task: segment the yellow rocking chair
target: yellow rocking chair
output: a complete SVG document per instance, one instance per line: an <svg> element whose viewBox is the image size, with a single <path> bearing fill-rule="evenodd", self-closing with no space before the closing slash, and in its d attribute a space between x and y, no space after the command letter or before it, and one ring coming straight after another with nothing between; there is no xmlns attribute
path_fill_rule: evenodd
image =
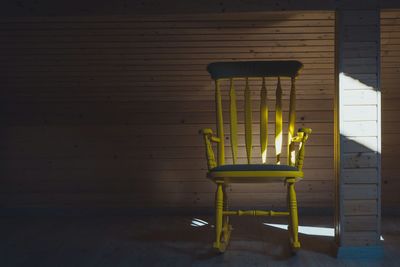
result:
<svg viewBox="0 0 400 267"><path fill-rule="evenodd" d="M297 202L294 184L303 177L302 167L305 154L305 143L312 130L308 128L301 128L294 136L295 122L296 118L295 111L296 94L295 90L295 80L303 66L301 62L295 61L246 61L244 62L217 62L209 64L207 69L215 83L216 118L217 124L217 136L213 135L212 129L202 129L206 148L208 170L207 177L217 184L215 203L215 240L213 247L220 252L224 252L228 246L232 228L229 222L229 216L233 215L268 216L289 216L289 236L291 248L295 251L301 247L298 238L298 221ZM269 183L272 182L284 182L287 186L287 201L288 211L281 212L258 210L228 210L226 186L232 183ZM257 79L261 81L260 100L260 132L261 164L252 164L252 150L253 146L252 139L252 103L249 79ZM275 112L275 144L276 164L267 164L268 124L268 112L266 78L277 77ZM236 95L234 84L237 80L245 80L244 101L244 117L245 143L247 159L247 164L237 164L238 158L238 127ZM281 78L290 78L291 82L288 126L287 153L287 165L281 164L281 156L283 135L282 96ZM229 95L230 99L229 111L230 117L230 138L232 158L232 164L225 164L224 129L221 87L222 82L230 83ZM212 144L217 143L218 159L215 159ZM298 142L298 149L294 147Z"/></svg>

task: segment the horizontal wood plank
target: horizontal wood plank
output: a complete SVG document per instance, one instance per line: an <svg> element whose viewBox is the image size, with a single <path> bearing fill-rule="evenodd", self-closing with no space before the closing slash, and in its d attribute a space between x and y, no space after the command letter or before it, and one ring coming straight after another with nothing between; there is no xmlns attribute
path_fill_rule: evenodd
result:
<svg viewBox="0 0 400 267"><path fill-rule="evenodd" d="M297 187L300 207L330 207L333 203L333 156L334 34L334 12L261 12L218 14L139 16L122 17L116 16L37 17L1 18L0 33L1 40L0 79L5 86L0 92L0 122L4 125L0 150L1 171L4 181L0 198L5 207L181 207L189 205L193 207L212 207L215 185L205 178L206 168L204 145L199 129L215 128L214 99L213 84L206 70L207 63L215 61L262 60L301 60L305 66L297 81L297 127L313 127L313 133L307 145L305 165L305 178ZM232 205L242 206L254 204L258 206L268 205L281 207L285 199L285 187L281 184L267 186L244 185L232 188ZM266 79L270 110L269 133L274 131L274 110L276 79ZM258 121L261 81L250 80L254 121ZM238 116L239 163L245 160L243 116ZM282 78L285 131L287 127L290 81ZM237 81L238 111L243 112L244 81ZM225 119L228 123L228 84L221 85ZM271 134L267 160L273 159L273 138ZM255 146L253 158L259 158L260 150ZM258 134L259 126L254 123L253 131ZM227 153L227 163L232 161L231 153ZM256 133L253 138L258 146L259 137ZM367 53L371 46L365 46L363 53ZM225 142L230 150L228 134ZM230 128L225 123L226 133Z"/></svg>

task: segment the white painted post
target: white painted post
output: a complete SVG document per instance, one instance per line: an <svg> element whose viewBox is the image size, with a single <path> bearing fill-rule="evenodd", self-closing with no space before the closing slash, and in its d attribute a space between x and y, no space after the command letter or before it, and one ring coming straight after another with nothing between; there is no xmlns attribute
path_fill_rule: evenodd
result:
<svg viewBox="0 0 400 267"><path fill-rule="evenodd" d="M336 36L337 91L335 105L335 125L336 135L335 146L337 197L335 230L338 247L338 257L342 258L373 257L382 257L383 251L380 241L380 206L381 202L380 189L381 181L380 177L381 169L380 159L381 147L381 123L380 114L381 110L380 91L380 53L380 12L377 1L369 1L369 6L351 6L351 1L345 1L337 8ZM368 8L363 10L359 8Z"/></svg>

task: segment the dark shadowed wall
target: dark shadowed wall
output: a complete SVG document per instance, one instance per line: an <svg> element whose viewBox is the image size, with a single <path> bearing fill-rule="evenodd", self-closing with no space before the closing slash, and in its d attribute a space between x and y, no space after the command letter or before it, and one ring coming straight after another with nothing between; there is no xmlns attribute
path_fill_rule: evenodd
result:
<svg viewBox="0 0 400 267"><path fill-rule="evenodd" d="M398 162L400 147L400 141L399 137L400 131L400 86L400 10L383 10L381 13L381 65L382 105L382 207L388 212L399 211L400 197L399 193L400 185L400 166Z"/></svg>
<svg viewBox="0 0 400 267"><path fill-rule="evenodd" d="M332 207L334 186L333 177L333 103L334 81L334 13L329 11L319 12L240 13L191 15L140 16L77 16L2 18L0 26L0 70L0 111L2 124L0 150L1 168L0 201L5 208L32 207L77 208L130 207L134 208L211 207L214 196L214 185L205 178L206 168L205 154L199 128L215 126L213 86L205 69L209 62L223 60L269 60L294 59L302 61L305 67L298 80L297 127L305 126L313 128L313 134L308 145L305 166L305 178L298 186L299 206L304 207ZM243 206L249 204L282 206L285 197L283 184L268 186L236 186L232 188L232 205ZM274 99L275 81L269 80L267 85L272 108ZM254 108L258 106L259 84L252 84ZM288 96L289 82L283 80L285 100ZM273 113L271 113L270 133L273 133ZM239 97L244 92L240 84L237 88ZM225 85L223 94L226 98L228 91ZM284 101L284 110L288 110L288 102ZM253 137L257 145L258 135ZM270 161L273 152L270 148Z"/></svg>

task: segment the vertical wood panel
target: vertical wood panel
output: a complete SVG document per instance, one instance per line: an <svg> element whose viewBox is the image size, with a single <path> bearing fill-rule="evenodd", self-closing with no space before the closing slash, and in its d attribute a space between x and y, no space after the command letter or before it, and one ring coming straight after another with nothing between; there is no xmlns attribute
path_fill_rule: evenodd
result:
<svg viewBox="0 0 400 267"><path fill-rule="evenodd" d="M381 13L381 49L382 103L382 195L382 205L384 209L389 212L397 211L400 204L398 180L399 180L400 166L397 164L400 148L396 140L400 132L399 103L400 99L399 88L400 78L399 74L400 54L400 22L398 19L400 15L400 10L383 10ZM391 137L396 135L396 139Z"/></svg>
<svg viewBox="0 0 400 267"><path fill-rule="evenodd" d="M379 42L379 13L377 9L363 10L346 9L346 4L342 9L338 11L337 32L338 44L337 48L338 80L338 120L340 144L338 171L339 175L337 183L338 189L337 210L339 237L339 255L350 246L379 246L380 218L380 152L381 139L380 126L380 100L379 47L375 44ZM364 220L367 225L372 223L368 220L373 220L372 224L377 224L377 228L364 233L362 239L354 238L358 234L350 224L346 223L349 216L359 216L359 220ZM367 101L374 104L365 104L365 90L372 91L367 94L374 100ZM362 61L354 61L355 58L369 60L370 64L366 66ZM377 177L361 177L365 172L371 170L368 176L375 175ZM371 137L368 142L361 142L365 136ZM362 49L369 51L365 54L359 54ZM368 134L363 133L359 128L367 130ZM344 99L349 95L353 96L349 99ZM377 125L377 127L368 127L372 125Z"/></svg>

